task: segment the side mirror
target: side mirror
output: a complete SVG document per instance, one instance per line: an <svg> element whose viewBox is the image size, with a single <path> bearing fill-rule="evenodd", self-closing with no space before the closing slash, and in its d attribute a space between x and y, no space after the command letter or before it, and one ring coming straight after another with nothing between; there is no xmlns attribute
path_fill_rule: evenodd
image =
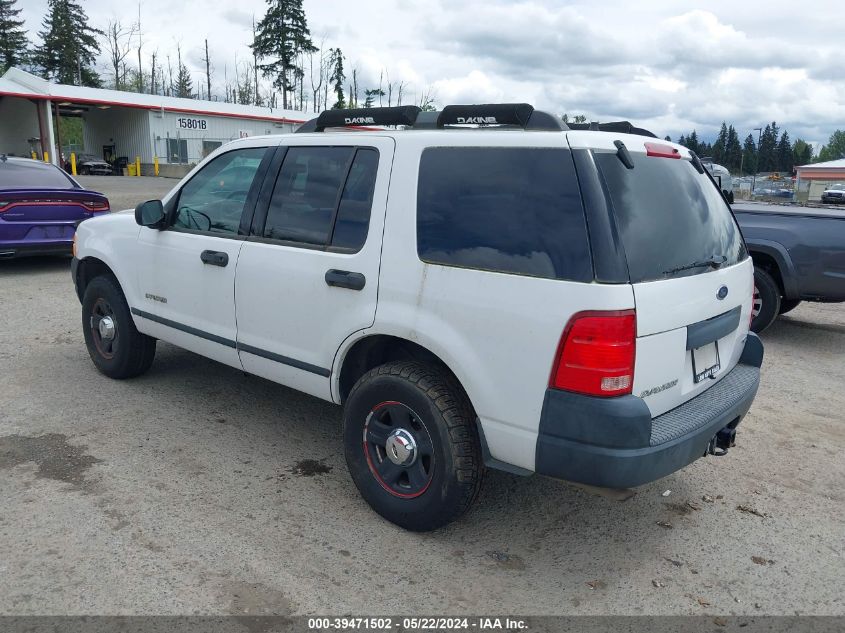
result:
<svg viewBox="0 0 845 633"><path fill-rule="evenodd" d="M141 226L158 229L164 228L166 216L161 200L150 200L139 204L135 207L135 215L136 223Z"/></svg>

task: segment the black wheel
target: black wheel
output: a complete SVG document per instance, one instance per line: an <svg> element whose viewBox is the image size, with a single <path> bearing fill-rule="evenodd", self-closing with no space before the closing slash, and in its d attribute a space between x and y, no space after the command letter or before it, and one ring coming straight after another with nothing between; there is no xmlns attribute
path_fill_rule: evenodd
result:
<svg viewBox="0 0 845 633"><path fill-rule="evenodd" d="M734 202L734 192L732 191L726 194L727 199L730 204L733 204Z"/></svg>
<svg viewBox="0 0 845 633"><path fill-rule="evenodd" d="M79 170L79 174L82 175L90 175L90 168L87 166L81 166Z"/></svg>
<svg viewBox="0 0 845 633"><path fill-rule="evenodd" d="M755 286L754 291L754 298L752 310L751 330L756 333L760 333L770 326L778 315L780 309L781 297L780 290L772 277L763 269L755 266L754 273Z"/></svg>
<svg viewBox="0 0 845 633"><path fill-rule="evenodd" d="M465 393L449 374L434 366L414 361L397 361L374 368L360 379L351 391L344 410L344 438L347 464L354 482L364 498L376 512L391 522L411 531L434 530L456 519L469 509L479 492L483 473L483 462L474 411Z"/></svg>
<svg viewBox="0 0 845 633"><path fill-rule="evenodd" d="M96 367L104 374L112 378L121 379L135 377L147 371L152 364L155 354L156 340L138 332L131 317L129 307L116 279L110 276L99 276L92 280L85 289L82 304L82 323L87 348L90 356Z"/></svg>
<svg viewBox="0 0 845 633"><path fill-rule="evenodd" d="M779 311L779 315L785 314L791 311L797 307L801 303L801 299L781 299Z"/></svg>

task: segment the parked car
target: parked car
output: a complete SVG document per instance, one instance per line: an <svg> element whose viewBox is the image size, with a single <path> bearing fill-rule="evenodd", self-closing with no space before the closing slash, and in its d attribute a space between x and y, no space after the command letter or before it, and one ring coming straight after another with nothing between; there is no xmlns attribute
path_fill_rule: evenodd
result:
<svg viewBox="0 0 845 633"><path fill-rule="evenodd" d="M845 184L834 184L824 190L821 196L821 203L828 203L845 204Z"/></svg>
<svg viewBox="0 0 845 633"><path fill-rule="evenodd" d="M0 156L0 258L9 258L24 255L49 254L70 254L72 242L77 227L83 220L109 213L109 201L104 195L82 188L80 184L56 166L29 159Z"/></svg>
<svg viewBox="0 0 845 633"><path fill-rule="evenodd" d="M122 380L149 370L159 338L237 368L344 406L344 426L333 446L343 444L350 475L364 498L380 515L410 530L432 530L462 515L477 497L485 465L521 474L537 473L598 486L629 488L663 477L707 454L723 454L734 444L736 429L756 394L763 348L749 331L754 269L731 211L699 160L683 147L607 124L598 131L569 130L560 119L526 105L448 106L442 112L424 113L414 107L326 111L295 134L236 140L213 152L164 198L81 226L71 273L82 305L82 326L91 360L104 375ZM363 125L413 128L330 132L331 128Z"/></svg>
<svg viewBox="0 0 845 633"><path fill-rule="evenodd" d="M734 200L733 180L729 170L723 166L712 162L712 159L706 158L700 158L705 167L710 173L722 191L723 194L729 203L733 204Z"/></svg>
<svg viewBox="0 0 845 633"><path fill-rule="evenodd" d="M111 175L113 171L112 167L109 163L102 159L90 154L76 154L77 173L80 175ZM68 158L65 164L66 172L71 172L71 164Z"/></svg>
<svg viewBox="0 0 845 633"><path fill-rule="evenodd" d="M809 208L740 204L733 208L754 263L755 277L754 304L751 330L758 333L770 326L779 315L791 311L803 301L830 302L845 302L845 212L838 215L832 210L821 210L815 213Z"/></svg>

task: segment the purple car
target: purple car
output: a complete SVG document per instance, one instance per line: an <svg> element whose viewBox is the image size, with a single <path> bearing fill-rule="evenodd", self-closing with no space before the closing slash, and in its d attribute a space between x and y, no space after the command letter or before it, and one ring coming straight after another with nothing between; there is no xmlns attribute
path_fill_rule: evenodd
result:
<svg viewBox="0 0 845 633"><path fill-rule="evenodd" d="M9 157L0 154L0 259L28 255L57 254L70 254L76 227L81 221L108 212L110 208L108 199L102 194L83 189L80 184L56 166L30 159Z"/></svg>

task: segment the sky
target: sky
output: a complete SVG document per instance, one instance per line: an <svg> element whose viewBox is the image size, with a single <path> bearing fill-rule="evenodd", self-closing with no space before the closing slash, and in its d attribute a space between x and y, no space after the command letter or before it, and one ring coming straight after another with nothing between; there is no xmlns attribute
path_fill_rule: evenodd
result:
<svg viewBox="0 0 845 633"><path fill-rule="evenodd" d="M734 124L741 139L773 120L794 139L800 137L819 147L835 129L845 129L845 80L841 0L805 0L801 2L710 0L706 3L681 0L576 0L572 1L442 0L303 0L314 43L344 50L347 74L357 67L360 87L376 87L382 70L395 82L405 81L406 103L430 91L438 106L454 103L522 102L556 113L583 114L596 121L629 120L658 134L676 137L695 128L701 138L712 140L723 120ZM248 59L253 16L260 20L266 9L266 0L142 0L141 11L145 58L157 48L160 56L174 53L178 42L196 83L204 81L203 42L208 37L213 67L212 84L222 86L225 72L231 79L236 63ZM94 26L103 28L114 18L126 24L138 19L138 3L125 0L80 0ZM33 40L46 12L47 0L18 0ZM108 64L103 56L101 75L108 81Z"/></svg>

